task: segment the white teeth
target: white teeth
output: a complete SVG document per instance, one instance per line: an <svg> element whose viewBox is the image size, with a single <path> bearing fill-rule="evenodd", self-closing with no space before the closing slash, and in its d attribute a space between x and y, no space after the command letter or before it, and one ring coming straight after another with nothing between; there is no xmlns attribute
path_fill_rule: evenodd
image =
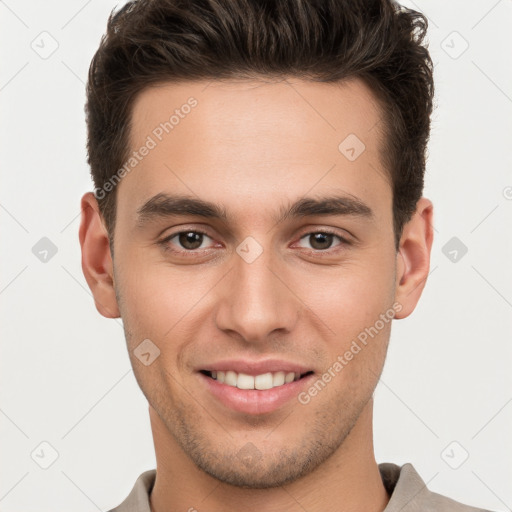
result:
<svg viewBox="0 0 512 512"><path fill-rule="evenodd" d="M285 373L281 371L282 372L277 372L273 374L273 387L283 385L285 382Z"/></svg>
<svg viewBox="0 0 512 512"><path fill-rule="evenodd" d="M263 390L271 389L300 379L300 373L290 372L286 373L283 371L273 372L269 372L255 376L248 375L243 373L238 373L230 370L228 371L211 371L211 377L217 381L233 387L238 387L239 389L250 390L252 389Z"/></svg>
<svg viewBox="0 0 512 512"><path fill-rule="evenodd" d="M287 373L285 377L285 383L289 383L293 381L295 378L295 374L292 372L288 373Z"/></svg>
<svg viewBox="0 0 512 512"><path fill-rule="evenodd" d="M233 371L227 371L225 374L225 378L224 383L231 386L237 386L237 374Z"/></svg>
<svg viewBox="0 0 512 512"><path fill-rule="evenodd" d="M255 389L262 390L271 389L273 386L273 378L272 373L267 373L265 374L259 375L255 377Z"/></svg>
<svg viewBox="0 0 512 512"><path fill-rule="evenodd" d="M235 386L239 388L240 389L254 389L255 378L252 376L241 373L240 372L236 381ZM234 373L236 378L236 372L231 372Z"/></svg>

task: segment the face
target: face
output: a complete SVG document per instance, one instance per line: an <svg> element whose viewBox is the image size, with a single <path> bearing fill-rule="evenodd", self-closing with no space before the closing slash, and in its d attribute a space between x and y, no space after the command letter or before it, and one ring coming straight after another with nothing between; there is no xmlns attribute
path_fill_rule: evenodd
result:
<svg viewBox="0 0 512 512"><path fill-rule="evenodd" d="M140 155L118 185L112 286L123 323L134 374L150 405L153 428L157 422L161 442L175 443L197 467L218 479L234 485L259 488L278 486L306 475L343 448L368 407L385 360L392 314L410 306L397 294L405 266L394 246L392 192L380 155L382 127L378 106L370 90L357 79L338 85L289 80L271 83L251 81L203 82L164 85L143 91L134 105L130 148Z"/></svg>

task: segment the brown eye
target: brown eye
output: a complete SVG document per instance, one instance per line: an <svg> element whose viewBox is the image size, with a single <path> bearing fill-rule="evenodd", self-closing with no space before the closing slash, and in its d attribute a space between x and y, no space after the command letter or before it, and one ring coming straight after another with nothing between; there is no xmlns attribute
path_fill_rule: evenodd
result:
<svg viewBox="0 0 512 512"><path fill-rule="evenodd" d="M193 250L198 249L202 244L204 234L201 233L190 231L187 232L183 232L178 234L178 240L182 247L189 250Z"/></svg>
<svg viewBox="0 0 512 512"><path fill-rule="evenodd" d="M185 231L177 232L168 236L158 243L163 246L166 251L177 253L185 253L194 251L198 249L204 249L209 247L202 247L206 239L212 240L207 234L196 230Z"/></svg>
<svg viewBox="0 0 512 512"><path fill-rule="evenodd" d="M339 241L339 243L335 245L340 245L346 241L340 236L333 233L321 231L307 234L301 238L301 243L306 239L309 243L310 247L302 245L302 247L308 248L319 251L324 251L329 249L333 247L333 241L336 237Z"/></svg>
<svg viewBox="0 0 512 512"><path fill-rule="evenodd" d="M318 233L310 235L310 242L313 248L316 250L329 249L332 244L333 239L333 235L324 233Z"/></svg>

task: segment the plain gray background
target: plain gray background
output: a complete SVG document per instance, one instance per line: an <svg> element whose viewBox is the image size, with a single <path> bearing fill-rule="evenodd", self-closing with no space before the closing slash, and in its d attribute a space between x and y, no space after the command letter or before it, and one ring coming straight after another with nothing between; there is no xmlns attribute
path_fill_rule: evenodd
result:
<svg viewBox="0 0 512 512"><path fill-rule="evenodd" d="M147 404L135 380L126 351L121 320L105 320L97 312L81 271L78 232L81 194L92 189L85 153L84 88L88 67L115 2L108 0L28 1L0 0L1 38L0 53L1 163L0 219L2 234L0 289L1 341L1 453L0 508L3 512L72 510L79 512L110 509L126 498L140 472L156 467ZM512 133L511 0L443 1L403 2L430 17L429 46L435 65L437 93L424 194L434 201L436 229L429 280L416 312L406 320L395 321L386 366L376 392L375 439L377 462L412 462L430 489L468 504L495 510L512 510L512 376L510 370L512 351L512 160L510 150Z"/></svg>

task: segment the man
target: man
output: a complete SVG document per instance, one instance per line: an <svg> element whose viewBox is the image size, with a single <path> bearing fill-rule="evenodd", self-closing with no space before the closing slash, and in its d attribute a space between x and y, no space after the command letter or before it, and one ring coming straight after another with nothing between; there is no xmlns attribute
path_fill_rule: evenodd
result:
<svg viewBox="0 0 512 512"><path fill-rule="evenodd" d="M91 64L87 94L88 152L96 192L83 195L80 234L83 270L99 312L108 318L122 317L133 371L148 402L158 468L143 473L117 512L200 510L318 511L330 510L403 511L432 510L469 512L478 510L429 491L411 464L375 463L372 427L373 394L384 364L393 319L406 318L415 308L428 276L432 237L433 203L421 195L433 96L432 62L423 43L427 19L388 0L277 1L237 0L157 0L130 2L109 19L108 30Z"/></svg>

